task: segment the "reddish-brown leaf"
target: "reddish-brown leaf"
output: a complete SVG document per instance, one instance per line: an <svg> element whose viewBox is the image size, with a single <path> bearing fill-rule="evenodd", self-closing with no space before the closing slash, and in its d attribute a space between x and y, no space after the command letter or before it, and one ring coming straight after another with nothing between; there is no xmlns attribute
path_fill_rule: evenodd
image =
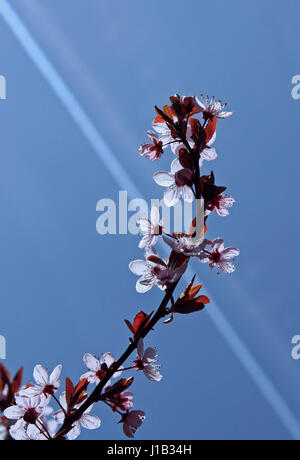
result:
<svg viewBox="0 0 300 460"><path fill-rule="evenodd" d="M206 137L206 143L208 143L212 138L215 132L217 127L218 119L216 118L211 119L213 120L209 119L207 125L205 129Z"/></svg>
<svg viewBox="0 0 300 460"><path fill-rule="evenodd" d="M76 386L73 392L72 401L72 406L78 404L78 400L84 396L89 383L87 379L84 379L80 381L79 382Z"/></svg>
<svg viewBox="0 0 300 460"><path fill-rule="evenodd" d="M107 388L107 389L104 394L103 392L102 399L112 397L113 395L121 393L127 389L131 386L134 380L134 377L132 377L128 379L127 378L123 378L119 380L113 385L112 386Z"/></svg>
<svg viewBox="0 0 300 460"><path fill-rule="evenodd" d="M187 168L192 169L193 167L193 166L190 154L188 152L185 148L181 148L179 152L179 159L180 163L183 168Z"/></svg>
<svg viewBox="0 0 300 460"><path fill-rule="evenodd" d="M131 332L134 334L134 329L132 325L129 320L127 320L125 319L124 321Z"/></svg>
<svg viewBox="0 0 300 460"><path fill-rule="evenodd" d="M153 311L149 314L148 315L142 311L140 311L135 317L132 325L128 320L124 320L126 324L130 330L134 335L135 336L147 326L153 314Z"/></svg>
<svg viewBox="0 0 300 460"><path fill-rule="evenodd" d="M165 122L166 122L172 125L173 123L173 116L171 119L168 114L167 114L156 106L155 105L155 109L158 115L163 121L158 121L162 123ZM157 123L157 121L153 121L156 123Z"/></svg>
<svg viewBox="0 0 300 460"><path fill-rule="evenodd" d="M176 307L176 308L175 312L181 314L188 314L203 310L205 307L205 305L201 303L199 303L195 300L191 301L189 301L182 304L178 304Z"/></svg>
<svg viewBox="0 0 300 460"><path fill-rule="evenodd" d="M202 310L204 309L206 304L210 303L210 299L206 296L203 295L195 298L195 297L202 287L202 284L193 285L195 279L195 275L191 282L173 306L171 311L175 313L187 314Z"/></svg>
<svg viewBox="0 0 300 460"><path fill-rule="evenodd" d="M162 112L164 115L168 117L168 119L173 121L173 116L174 112L170 106L169 105L165 105ZM154 123L164 123L166 122L166 118L163 116L156 110L156 111L158 114L159 115L155 118Z"/></svg>
<svg viewBox="0 0 300 460"><path fill-rule="evenodd" d="M13 394L17 393L21 385L23 374L23 367L21 367L15 376L13 381L12 384L12 388L11 386L12 392Z"/></svg>
<svg viewBox="0 0 300 460"><path fill-rule="evenodd" d="M8 384L9 383L11 378L9 373L5 366L1 364L0 365L0 377L4 383L4 384Z"/></svg>
<svg viewBox="0 0 300 460"><path fill-rule="evenodd" d="M202 130L202 127L199 120L197 119L192 118L189 120L191 127L192 131L192 135L193 135L198 131Z"/></svg>
<svg viewBox="0 0 300 460"><path fill-rule="evenodd" d="M196 284L198 285L195 285L191 287L188 295L189 299L193 299L198 293L202 287L204 285L200 284Z"/></svg>
<svg viewBox="0 0 300 460"><path fill-rule="evenodd" d="M67 408L68 410L71 408L72 404L72 399L74 391L74 386L72 382L69 378L66 378L66 396Z"/></svg>
<svg viewBox="0 0 300 460"><path fill-rule="evenodd" d="M168 105L166 105L163 107L163 111L165 115L167 115L173 122L173 113L172 108Z"/></svg>
<svg viewBox="0 0 300 460"><path fill-rule="evenodd" d="M211 302L209 298L207 296L203 295L201 296L197 297L199 298L194 299L195 302L200 303L204 305L206 305L210 303Z"/></svg>

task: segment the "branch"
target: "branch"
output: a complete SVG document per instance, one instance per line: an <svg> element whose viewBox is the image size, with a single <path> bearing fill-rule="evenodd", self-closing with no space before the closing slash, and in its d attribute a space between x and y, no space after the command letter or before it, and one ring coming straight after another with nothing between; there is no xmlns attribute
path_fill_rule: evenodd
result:
<svg viewBox="0 0 300 460"><path fill-rule="evenodd" d="M65 433L71 430L74 423L79 420L86 410L93 404L101 400L101 394L104 387L114 374L124 363L134 351L137 347L139 340L145 338L153 328L159 321L161 319L166 316L166 308L173 295L175 289L181 278L181 276L177 281L168 287L165 295L155 314L148 324L139 334L117 361L108 370L101 381L95 389L82 405L72 414L69 414L65 419L64 423L53 439L58 440Z"/></svg>

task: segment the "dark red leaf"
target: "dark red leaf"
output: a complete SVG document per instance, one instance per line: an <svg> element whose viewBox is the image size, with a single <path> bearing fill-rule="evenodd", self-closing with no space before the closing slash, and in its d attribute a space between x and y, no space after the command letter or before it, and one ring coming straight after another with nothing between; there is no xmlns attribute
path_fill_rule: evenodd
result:
<svg viewBox="0 0 300 460"><path fill-rule="evenodd" d="M132 325L128 320L124 320L130 330L134 335L134 337L138 335L138 333L142 331L148 324L153 314L153 311L149 314L148 315L142 311L140 311L135 317Z"/></svg>
<svg viewBox="0 0 300 460"><path fill-rule="evenodd" d="M13 394L17 393L20 388L22 380L23 374L23 367L21 367L15 376L13 381L12 384L12 388L11 386L12 392Z"/></svg>
<svg viewBox="0 0 300 460"><path fill-rule="evenodd" d="M129 320L125 320L127 319L124 320L126 324L130 331L134 334L134 329L132 325Z"/></svg>
<svg viewBox="0 0 300 460"><path fill-rule="evenodd" d="M214 119L209 119L205 129L206 137L206 143L208 143L212 138L215 132L217 127L218 119L216 118L212 118Z"/></svg>
<svg viewBox="0 0 300 460"><path fill-rule="evenodd" d="M66 396L67 408L68 410L71 409L72 405L72 400L74 389L74 387L72 381L68 378L66 378Z"/></svg>

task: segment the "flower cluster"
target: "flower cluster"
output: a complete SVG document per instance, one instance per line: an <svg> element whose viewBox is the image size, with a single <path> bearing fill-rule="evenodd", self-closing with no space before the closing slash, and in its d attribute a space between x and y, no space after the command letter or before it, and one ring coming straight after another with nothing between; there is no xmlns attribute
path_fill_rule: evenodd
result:
<svg viewBox="0 0 300 460"><path fill-rule="evenodd" d="M218 216L227 216L235 201L233 197L224 194L226 187L216 186L214 172L207 175L199 174L205 162L215 160L218 155L213 145L216 139L216 131L218 119L225 119L231 116L232 112L223 111L227 105L207 97L181 97L177 95L170 98L172 105L165 105L162 111L156 107L157 115L153 123L153 129L156 133L148 132L153 144L144 144L140 149L140 154L150 160L155 161L161 157L168 145L176 158L171 161L170 172L160 171L155 173L153 179L159 185L166 188L164 195L164 203L170 207L175 205L181 199L188 202L193 202L195 198L204 200L205 221L214 210ZM145 260L136 260L130 263L130 270L139 277L136 287L138 292L142 293L146 292L154 285L165 290L171 284L180 279L186 268L189 257L198 258L201 263L208 263L211 268L216 267L226 273L232 273L235 269L233 262L234 258L239 255L239 250L235 248L225 248L223 239L219 238L212 241L202 238L194 238L192 234L173 234L168 236L164 235L163 223L160 219L159 210L155 205L151 210L151 219L140 219L139 223L142 237L139 247L145 250ZM172 250L170 257L166 259L160 259L154 247L161 235L163 240ZM202 124L197 116L198 114L203 120ZM172 260L172 270L169 264ZM154 150L157 154L153 155ZM159 145L159 154L157 149Z"/></svg>
<svg viewBox="0 0 300 460"><path fill-rule="evenodd" d="M4 412L0 425L1 439L28 440L40 440L61 439L76 440L81 432L81 428L92 430L99 428L101 424L99 417L91 413L94 404L90 404L74 422L69 429L65 430L57 437L57 429L65 423L66 419L82 407L88 397L86 391L89 383L99 384L115 361L111 353L105 353L100 360L90 354L85 354L83 360L89 371L81 376L79 383L75 387L70 379L66 379L65 389L57 399L56 394L61 386L60 377L62 366L57 366L50 375L42 365L36 365L33 373L35 384L30 383L24 387L20 388L21 381L17 375L18 385L11 383L14 390L11 394L10 399L6 399L10 390L10 386L4 386L1 395L2 405ZM103 395L100 399L106 403L113 411L120 413L124 432L128 437L132 437L145 418L145 412L133 409L133 394L125 390L133 383L133 378L130 379L122 379L112 386L110 380L105 384ZM140 339L138 347L138 356L129 369L138 371L142 370L146 377L152 381L158 381L162 378L155 363L156 359L156 350L150 347L143 353L143 341ZM123 367L113 373L114 378L120 377ZM59 405L59 410L55 411L50 405L51 401ZM1 371L8 375L6 369L1 365Z"/></svg>
<svg viewBox="0 0 300 460"><path fill-rule="evenodd" d="M144 340L162 318L165 324L171 323L178 314L184 315L202 311L211 301L206 295L198 295L203 284L195 284L195 276L177 299L175 291L192 258L203 264L208 263L211 269L215 268L229 274L236 270L233 261L239 254L239 249L225 246L223 238L207 239L208 219L213 212L222 217L227 216L236 200L225 192L227 187L216 185L214 173L200 174L206 163L214 161L219 156L214 146L218 121L230 117L233 113L225 111L226 104L209 97L181 97L176 95L170 98L170 105L165 105L162 110L156 107L157 115L152 126L153 131L146 132L150 141L140 146L139 154L152 161L160 160L169 146L173 156L169 171L157 171L153 177L155 183L164 188L164 203L171 208L180 200L196 204L196 211L189 234L176 233L166 234L163 221L158 208L153 205L150 216L139 220L141 239L139 246L144 252L144 259L133 260L129 265L131 272L138 276L135 289L140 293L145 293L156 285L163 293L163 299L157 310L150 313L138 312L132 321L124 320L131 333L129 345L117 361L111 353L105 353L99 358L89 353L84 354L83 362L87 369L81 376L76 385L67 377L64 386L60 379L63 366L59 365L50 373L40 364L36 365L33 372L34 382L22 386L22 367L12 380L5 366L0 365L0 409L3 413L0 423L0 439L31 440L75 440L80 434L82 429L97 430L101 424L99 417L91 413L95 404L101 402L119 417L118 421L127 437L132 438L145 419L145 411L134 409L134 395L129 389L134 381L134 376L124 377L126 372L142 375L152 382L160 382L162 378L157 360L157 350L153 347L144 348ZM160 258L156 246L160 239L170 252L168 257ZM200 221L197 204L200 199L204 207L204 227L200 229ZM134 357L127 363L134 352Z"/></svg>

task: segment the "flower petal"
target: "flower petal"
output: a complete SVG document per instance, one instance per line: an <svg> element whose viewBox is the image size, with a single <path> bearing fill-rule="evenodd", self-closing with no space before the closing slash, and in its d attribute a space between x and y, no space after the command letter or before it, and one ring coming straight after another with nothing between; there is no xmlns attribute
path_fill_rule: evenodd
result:
<svg viewBox="0 0 300 460"><path fill-rule="evenodd" d="M222 260L219 264L220 267L222 271L228 274L230 274L234 272L235 271L235 267L234 264L226 260Z"/></svg>
<svg viewBox="0 0 300 460"><path fill-rule="evenodd" d="M106 353L102 355L101 361L102 365L104 363L106 364L108 368L115 362L115 360L114 356L110 353Z"/></svg>
<svg viewBox="0 0 300 460"><path fill-rule="evenodd" d="M196 96L194 98L194 102L197 109L201 112L205 111L206 109L206 107L204 103Z"/></svg>
<svg viewBox="0 0 300 460"><path fill-rule="evenodd" d="M233 248L227 248L222 251L222 258L227 259L231 259L235 257L239 256L240 252L239 249Z"/></svg>
<svg viewBox="0 0 300 460"><path fill-rule="evenodd" d="M233 115L233 112L220 112L217 116L217 118L226 119Z"/></svg>
<svg viewBox="0 0 300 460"><path fill-rule="evenodd" d="M149 234L151 231L151 224L150 220L145 218L142 218L137 221L139 222L137 222L140 228L140 231L144 234Z"/></svg>
<svg viewBox="0 0 300 460"><path fill-rule="evenodd" d="M58 380L61 374L62 369L62 365L57 365L51 374L50 377L50 383L51 385L56 384L58 384Z"/></svg>
<svg viewBox="0 0 300 460"><path fill-rule="evenodd" d="M217 208L216 206L215 210L216 214L220 216L221 217L225 217L229 215L229 212L227 208Z"/></svg>
<svg viewBox="0 0 300 460"><path fill-rule="evenodd" d="M83 360L86 366L89 370L93 372L97 372L100 368L100 363L98 359L92 355L88 353L86 353L83 358Z"/></svg>
<svg viewBox="0 0 300 460"><path fill-rule="evenodd" d="M142 249L146 248L147 247L152 245L151 243L152 243L153 239L154 239L152 235L151 234L143 237L139 244L139 248ZM156 244L157 240L155 243L153 241L153 244L155 244Z"/></svg>
<svg viewBox="0 0 300 460"><path fill-rule="evenodd" d="M47 370L41 365L36 365L34 369L33 375L37 383L42 386L49 384L49 376Z"/></svg>
<svg viewBox="0 0 300 460"><path fill-rule="evenodd" d="M166 205L166 206L170 207L175 205L179 200L180 195L178 187L174 184L167 189L164 194L164 201Z"/></svg>
<svg viewBox="0 0 300 460"><path fill-rule="evenodd" d="M100 427L101 423L100 419L96 415L84 414L81 418L80 420L81 424L84 428L92 430L96 429Z"/></svg>
<svg viewBox="0 0 300 460"><path fill-rule="evenodd" d="M194 199L194 195L192 190L190 186L184 185L186 186L182 187L182 196L184 200L185 201L191 203L192 203Z"/></svg>
<svg viewBox="0 0 300 460"><path fill-rule="evenodd" d="M73 428L67 435L67 437L69 440L73 440L77 439L81 432L80 424L77 420L77 423L76 421Z"/></svg>
<svg viewBox="0 0 300 460"><path fill-rule="evenodd" d="M149 363L154 362L157 356L157 352L156 348L150 347L149 347L145 350L143 358L144 363Z"/></svg>
<svg viewBox="0 0 300 460"><path fill-rule="evenodd" d="M82 380L87 379L90 384L97 383L99 382L99 378L97 377L95 372L90 371L86 373L82 375L81 374L80 380Z"/></svg>
<svg viewBox="0 0 300 460"><path fill-rule="evenodd" d="M63 424L65 417L65 416L62 410L58 410L60 411L55 412L53 415L55 421L59 424Z"/></svg>
<svg viewBox="0 0 300 460"><path fill-rule="evenodd" d="M4 414L5 417L9 419L16 420L24 416L25 410L21 408L18 406L15 405L5 409Z"/></svg>
<svg viewBox="0 0 300 460"><path fill-rule="evenodd" d="M143 275L147 270L147 266L148 268L147 262L144 260L134 260L136 261L132 261L129 265L130 270L136 275L140 276Z"/></svg>
<svg viewBox="0 0 300 460"><path fill-rule="evenodd" d="M206 253L202 253L199 255L199 259L201 263L206 263L210 261L210 260L207 254Z"/></svg>
<svg viewBox="0 0 300 460"><path fill-rule="evenodd" d="M137 281L136 285L136 289L138 293L145 293L149 291L153 286L153 280L149 280L146 284L145 280L142 280L143 282L142 281L141 283L141 279Z"/></svg>
<svg viewBox="0 0 300 460"><path fill-rule="evenodd" d="M158 369L158 366L156 366L149 364L148 366L147 364L143 370L145 376L151 381L160 382L163 377L160 373Z"/></svg>
<svg viewBox="0 0 300 460"><path fill-rule="evenodd" d="M139 359L143 360L144 350L144 348L143 339L140 339L137 346L137 350Z"/></svg>
<svg viewBox="0 0 300 460"><path fill-rule="evenodd" d="M201 153L201 158L202 160L211 161L215 160L218 156L217 151L213 148L205 148Z"/></svg>
<svg viewBox="0 0 300 460"><path fill-rule="evenodd" d="M174 174L179 171L183 169L184 169L180 162L178 158L177 158L173 160L171 164L171 173Z"/></svg>
<svg viewBox="0 0 300 460"><path fill-rule="evenodd" d="M220 238L218 238L214 240L212 246L212 251L214 251L219 250L217 251L222 252L224 249L224 240Z"/></svg>
<svg viewBox="0 0 300 460"><path fill-rule="evenodd" d="M173 174L166 172L158 172L153 175L153 177L154 181L159 185L161 186L168 187L174 184L175 183L175 179Z"/></svg>

